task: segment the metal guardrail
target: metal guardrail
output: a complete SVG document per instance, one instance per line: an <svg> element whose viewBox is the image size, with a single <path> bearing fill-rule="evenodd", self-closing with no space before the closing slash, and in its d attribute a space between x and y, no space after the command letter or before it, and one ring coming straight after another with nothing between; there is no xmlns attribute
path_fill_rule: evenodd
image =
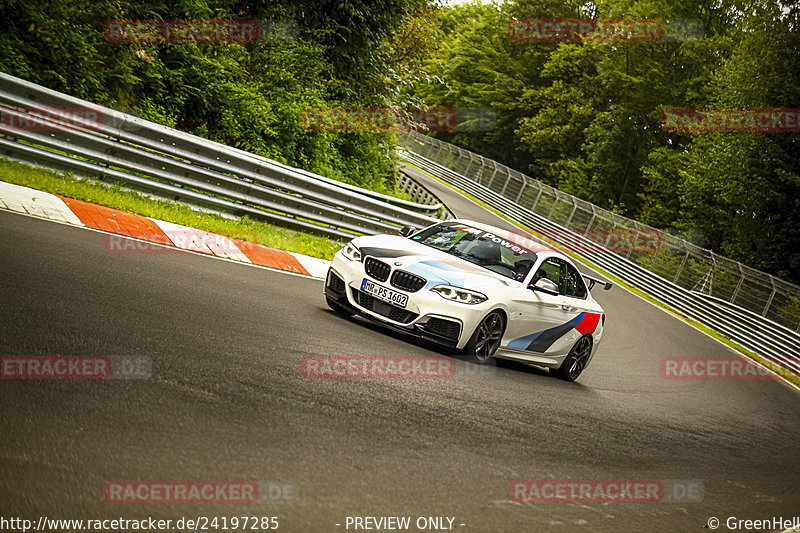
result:
<svg viewBox="0 0 800 533"><path fill-rule="evenodd" d="M577 233L589 233L609 239L624 233L632 237L631 250L622 250L622 254L647 270L688 290L698 290L759 314L790 329L800 332L800 287L794 284L721 256L681 238L611 212L558 190L508 167L446 142L413 131L401 138L402 144L413 152L462 174L522 206ZM654 236L660 246L645 253L636 253L644 240Z"/></svg>
<svg viewBox="0 0 800 533"><path fill-rule="evenodd" d="M742 309L729 303L723 305L704 294L691 291L648 270L630 259L612 251L581 234L573 231L517 203L519 196L515 191L513 200L502 191L498 192L471 179L412 151L402 151L401 157L438 178L466 192L505 214L512 219L532 229L557 243L569 239L569 250L593 264L660 300L684 315L722 334L773 364L800 377L800 335L756 313ZM405 145L413 149L415 144L407 139Z"/></svg>
<svg viewBox="0 0 800 533"><path fill-rule="evenodd" d="M66 95L0 72L0 155L54 169L92 177L109 178L131 188L193 205L270 222L339 239L345 239L364 234L392 232L405 225L428 225L436 220L433 215L447 216L440 203L425 204L394 198L292 167L252 154ZM78 113L89 121L63 120L64 114L74 118Z"/></svg>
<svg viewBox="0 0 800 533"><path fill-rule="evenodd" d="M442 205L441 211L438 218L449 219L455 218L454 214L445 206L437 196L405 173L401 171L398 176L398 184L400 189L411 197L412 201L424 204L435 205Z"/></svg>
<svg viewBox="0 0 800 533"><path fill-rule="evenodd" d="M129 187L206 208L259 219L340 239L364 234L393 232L403 225L425 226L438 220L430 215L449 216L439 201L431 205L397 199L340 182L88 102L0 73L0 154L42 166L88 176L108 177ZM770 277L773 289L763 315L713 301L678 284L689 256L688 250L673 282L661 277L654 267L660 248L648 269L627 257L612 253L608 248L578 234L570 241L579 243L575 252L694 319L800 376L800 335L764 318L777 295L777 281ZM563 193L556 191L547 217L536 211L546 187L540 183L534 204L528 209L522 205L535 180L471 153L464 173L468 175L475 160L476 181L417 154L408 153L404 156L429 172L475 196L517 220L558 241L570 229L581 204L577 199L570 200L572 209L565 224L559 224L555 215ZM413 132L401 139L414 150L429 151L437 142L440 154L445 144L450 155L456 147ZM94 123L65 124L52 114L53 109L72 109L96 115ZM405 183L412 197L430 202L432 197ZM737 294L742 293L743 275L729 301L739 304ZM602 217L595 206L587 204L594 215L588 225ZM486 187L481 182L487 168L493 171ZM501 186L495 178L501 170L507 175Z"/></svg>

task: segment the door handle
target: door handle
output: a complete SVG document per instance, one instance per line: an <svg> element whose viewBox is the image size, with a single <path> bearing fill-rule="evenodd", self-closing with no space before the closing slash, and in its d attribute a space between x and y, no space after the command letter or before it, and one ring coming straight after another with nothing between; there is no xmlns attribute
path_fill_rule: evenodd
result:
<svg viewBox="0 0 800 533"><path fill-rule="evenodd" d="M571 305L567 304L562 304L561 306L563 311L570 311L574 308Z"/></svg>

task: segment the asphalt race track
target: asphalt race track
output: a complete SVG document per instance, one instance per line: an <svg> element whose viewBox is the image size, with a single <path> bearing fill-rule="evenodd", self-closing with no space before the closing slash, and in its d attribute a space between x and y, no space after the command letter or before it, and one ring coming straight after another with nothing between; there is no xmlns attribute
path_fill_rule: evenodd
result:
<svg viewBox="0 0 800 533"><path fill-rule="evenodd" d="M301 361L308 355L441 355L432 346L402 338L362 321L341 318L326 307L320 281L188 253L107 253L101 233L0 211L0 355L97 355L146 357L152 364L152 378L131 380L0 380L0 516L94 519L199 516L279 516L281 532L344 532L346 516L455 516L454 529L464 531L702 531L710 517L753 519L800 516L800 392L779 381L679 381L661 377L660 360L672 356L738 356L721 344L648 303L618 288L594 292L608 315L606 336L591 366L574 385L555 379L544 370L513 365L478 367L457 359L454 378L427 380L319 380L301 376ZM104 485L113 480L269 480L295 487L297 497L252 505L130 505L105 503ZM689 503L510 503L509 484L516 479L594 480L599 479L691 480L702 484L703 498ZM460 216L498 224L495 216L443 189L447 204Z"/></svg>

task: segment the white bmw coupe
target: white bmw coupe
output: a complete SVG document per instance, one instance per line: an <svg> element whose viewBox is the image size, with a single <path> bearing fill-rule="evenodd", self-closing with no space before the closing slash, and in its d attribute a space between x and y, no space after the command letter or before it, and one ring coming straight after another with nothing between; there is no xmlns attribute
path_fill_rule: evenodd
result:
<svg viewBox="0 0 800 533"><path fill-rule="evenodd" d="M380 322L392 328L416 335L464 352L481 364L495 357L544 366L563 380L574 381L591 362L603 334L605 319L604 311L589 293L596 283L610 289L611 283L579 273L569 257L522 235L467 220L450 220L419 230L404 228L401 234L356 237L334 256L327 274L324 292L329 306L336 312L346 316L357 314Z"/></svg>

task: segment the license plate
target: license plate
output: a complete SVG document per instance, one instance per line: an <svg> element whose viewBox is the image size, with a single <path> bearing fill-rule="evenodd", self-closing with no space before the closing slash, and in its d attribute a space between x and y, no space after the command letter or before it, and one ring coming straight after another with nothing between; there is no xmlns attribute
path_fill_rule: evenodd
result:
<svg viewBox="0 0 800 533"><path fill-rule="evenodd" d="M385 301L402 308L406 307L408 296L383 286L377 284L367 279L364 279L361 286L361 290L377 298Z"/></svg>

